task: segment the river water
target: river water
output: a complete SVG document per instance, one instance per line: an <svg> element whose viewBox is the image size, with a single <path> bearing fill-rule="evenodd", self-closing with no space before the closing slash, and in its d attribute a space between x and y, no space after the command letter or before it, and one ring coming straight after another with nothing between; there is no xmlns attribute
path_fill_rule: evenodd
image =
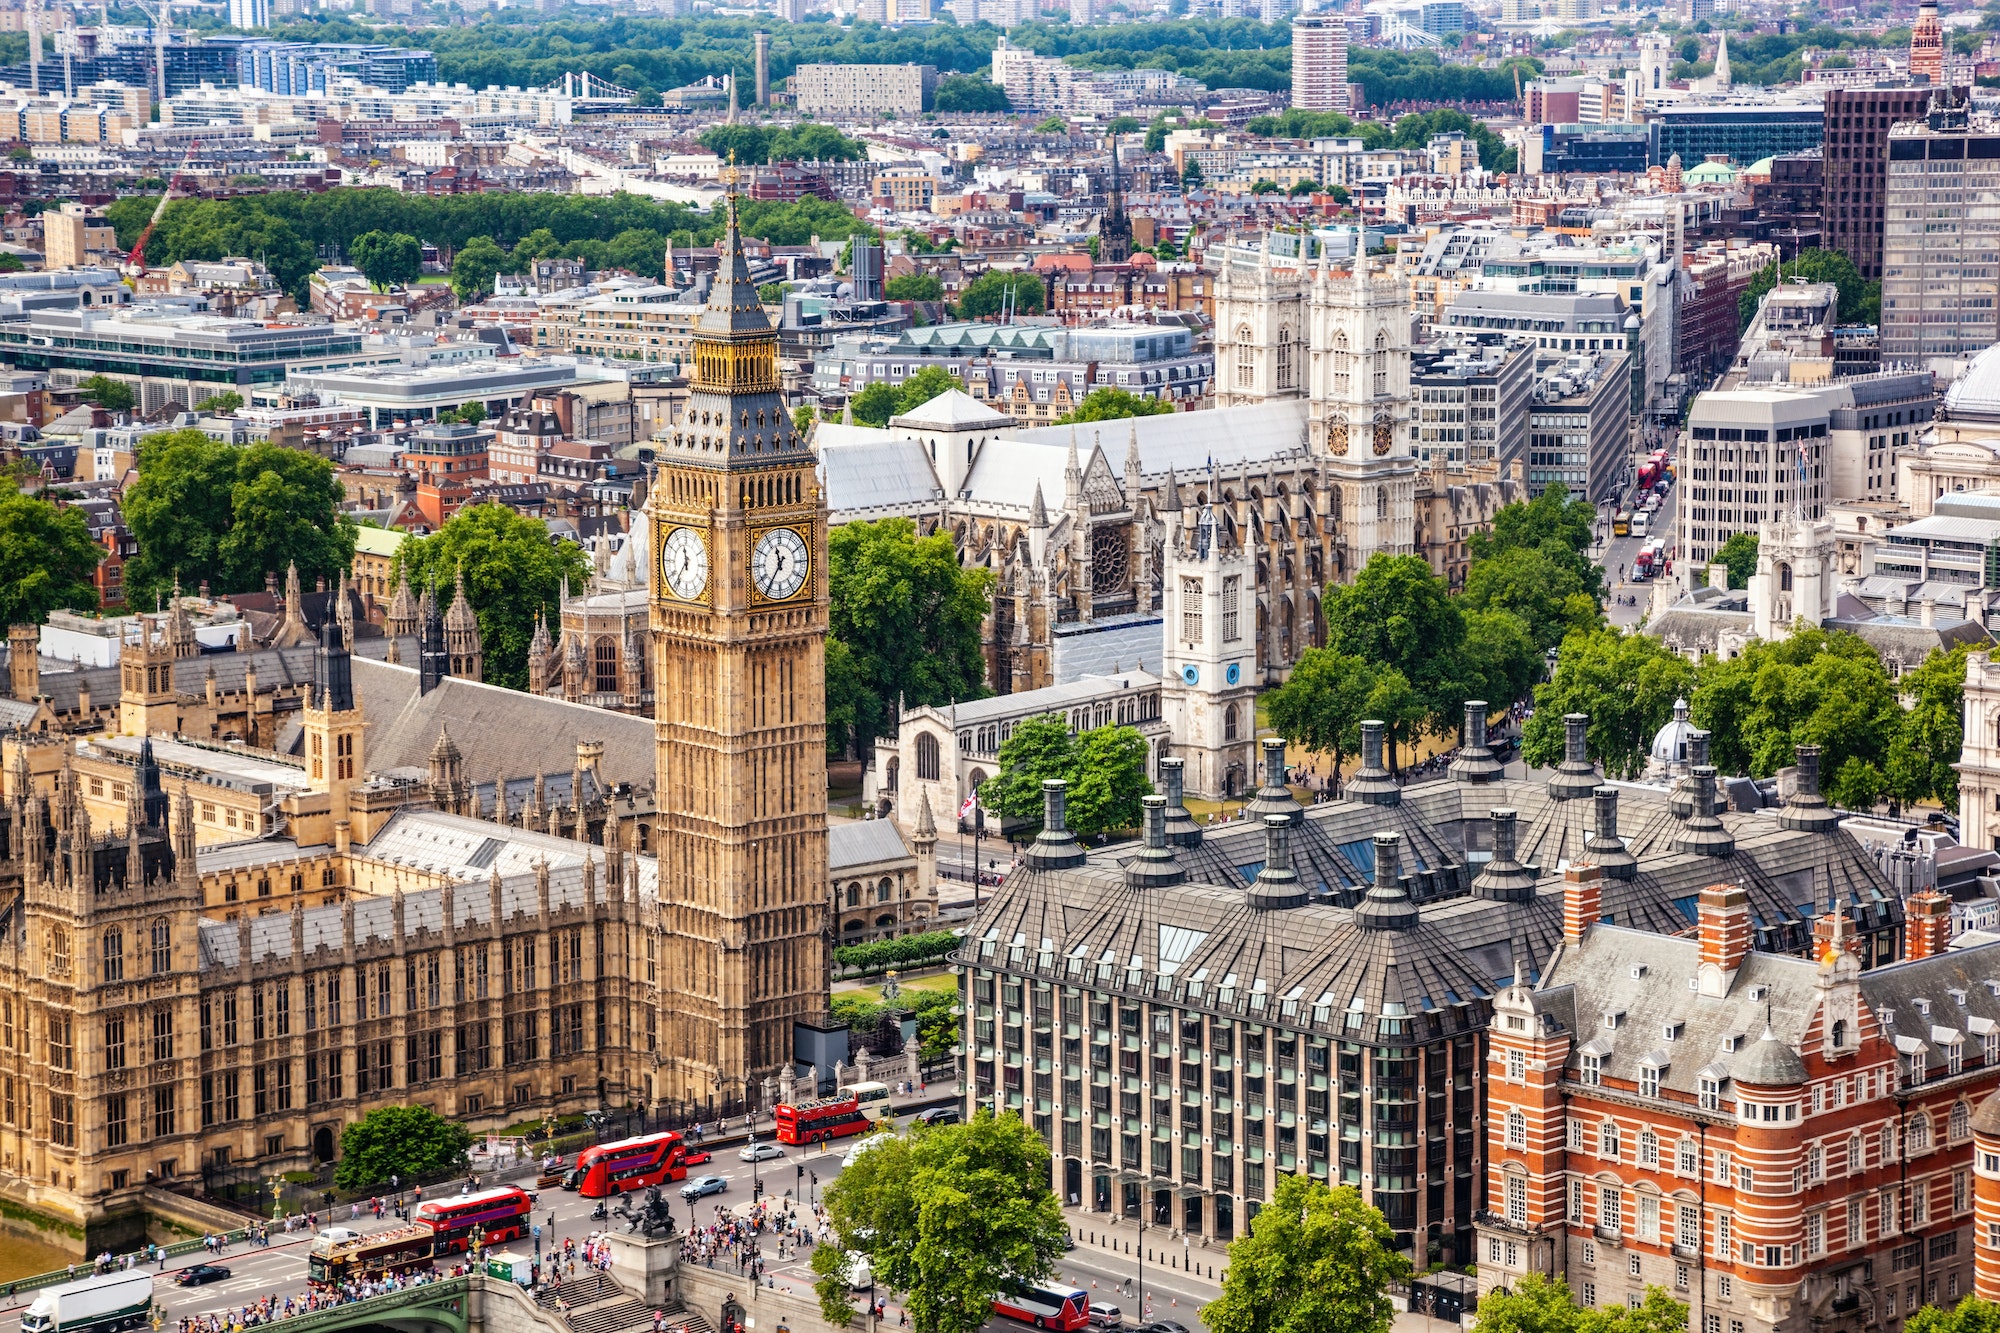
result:
<svg viewBox="0 0 2000 1333"><path fill-rule="evenodd" d="M61 1268L80 1261L80 1257L61 1247L11 1233L0 1235L0 1282L12 1281Z"/></svg>

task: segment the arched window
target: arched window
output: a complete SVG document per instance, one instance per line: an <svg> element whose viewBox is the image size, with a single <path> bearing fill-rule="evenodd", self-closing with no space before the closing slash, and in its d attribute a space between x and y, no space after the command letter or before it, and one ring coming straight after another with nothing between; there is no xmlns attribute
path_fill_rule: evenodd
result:
<svg viewBox="0 0 2000 1333"><path fill-rule="evenodd" d="M892 931L896 925L896 917L891 914L885 914L877 917L875 923L876 927L883 930Z"/></svg>
<svg viewBox="0 0 2000 1333"><path fill-rule="evenodd" d="M1793 583L1792 570L1788 564L1782 564L1779 568L1779 582L1780 590L1788 592L1793 590Z"/></svg>
<svg viewBox="0 0 2000 1333"><path fill-rule="evenodd" d="M1288 327L1279 326L1276 365L1276 386L1280 389L1288 389L1293 387L1293 351L1291 343L1291 332Z"/></svg>
<svg viewBox="0 0 2000 1333"><path fill-rule="evenodd" d="M1252 332L1248 326L1242 326L1237 332L1236 367L1236 377L1237 387L1246 389L1253 387L1255 350L1251 343Z"/></svg>
<svg viewBox="0 0 2000 1333"><path fill-rule="evenodd" d="M845 895L846 907L859 907L861 890L859 883L852 883L847 886Z"/></svg>
<svg viewBox="0 0 2000 1333"><path fill-rule="evenodd" d="M161 975L170 972L172 967L171 942L171 930L168 922L164 917L153 921L151 928L151 969L154 974Z"/></svg>
<svg viewBox="0 0 2000 1333"><path fill-rule="evenodd" d="M1226 707L1224 717L1224 740L1231 741L1238 739L1239 722L1238 709L1236 705L1232 704Z"/></svg>
<svg viewBox="0 0 2000 1333"><path fill-rule="evenodd" d="M893 881L888 877L882 877L876 887L876 897L878 902L889 902L893 900L894 894Z"/></svg>
<svg viewBox="0 0 2000 1333"><path fill-rule="evenodd" d="M1506 1118L1506 1144L1508 1148L1526 1149L1526 1122L1524 1114L1517 1109L1509 1109Z"/></svg>
<svg viewBox="0 0 2000 1333"><path fill-rule="evenodd" d="M899 757L892 756L888 759L885 769L885 789L890 792L898 791L900 766Z"/></svg>
<svg viewBox="0 0 2000 1333"><path fill-rule="evenodd" d="M916 739L916 767L919 780L938 780L940 773L939 745L934 735L922 732Z"/></svg>
<svg viewBox="0 0 2000 1333"><path fill-rule="evenodd" d="M1376 496L1377 506L1377 519L1386 519L1388 515L1388 491L1386 486L1378 487Z"/></svg>
<svg viewBox="0 0 2000 1333"><path fill-rule="evenodd" d="M1949 1116L1948 1130L1950 1141L1955 1142L1962 1141L1969 1132L1969 1122L1970 1112L1968 1104L1962 1100L1952 1106Z"/></svg>
<svg viewBox="0 0 2000 1333"><path fill-rule="evenodd" d="M1907 1146L1912 1153L1929 1149L1931 1136L1931 1122L1927 1113L1917 1111L1909 1121L1907 1131Z"/></svg>
<svg viewBox="0 0 2000 1333"><path fill-rule="evenodd" d="M1846 1043L1847 1024L1845 1019L1835 1019L1832 1025L1832 1045L1837 1050L1843 1048Z"/></svg>
<svg viewBox="0 0 2000 1333"><path fill-rule="evenodd" d="M617 693L620 689L617 646L613 640L607 637L597 639L593 647L594 688L597 693Z"/></svg>
<svg viewBox="0 0 2000 1333"><path fill-rule="evenodd" d="M121 929L112 928L105 931L102 939L103 979L106 983L123 981L124 976L123 938Z"/></svg>

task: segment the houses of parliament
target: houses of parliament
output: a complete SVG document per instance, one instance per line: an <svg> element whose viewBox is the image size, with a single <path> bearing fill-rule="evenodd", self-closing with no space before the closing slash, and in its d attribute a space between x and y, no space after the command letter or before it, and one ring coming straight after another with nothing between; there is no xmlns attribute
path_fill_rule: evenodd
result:
<svg viewBox="0 0 2000 1333"><path fill-rule="evenodd" d="M0 991L0 1198L82 1230L92 1247L136 1234L146 1189L226 1168L269 1174L335 1157L342 1128L377 1106L422 1104L481 1133L545 1115L604 1107L729 1109L768 1104L801 1025L825 1025L827 967L823 655L827 622L826 515L812 460L778 397L776 337L749 282L731 200L722 275L694 333L695 385L680 433L663 442L650 489L652 719L501 689L457 674L435 600L407 641L365 651L342 615L260 650L201 656L172 613L119 648L117 719L89 701L90 676L38 675L32 635L11 635L12 698L0 701ZM52 723L52 700L93 723L86 736ZM230 709L263 719L247 741Z"/></svg>

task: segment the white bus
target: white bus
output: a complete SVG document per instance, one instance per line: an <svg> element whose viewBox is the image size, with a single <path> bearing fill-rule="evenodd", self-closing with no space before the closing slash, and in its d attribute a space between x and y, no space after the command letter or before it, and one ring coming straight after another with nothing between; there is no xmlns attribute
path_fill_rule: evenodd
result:
<svg viewBox="0 0 2000 1333"><path fill-rule="evenodd" d="M852 1085L847 1091L855 1097L860 1110L869 1120L878 1122L893 1118L894 1112L890 1102L890 1090L887 1084L877 1081L868 1081Z"/></svg>

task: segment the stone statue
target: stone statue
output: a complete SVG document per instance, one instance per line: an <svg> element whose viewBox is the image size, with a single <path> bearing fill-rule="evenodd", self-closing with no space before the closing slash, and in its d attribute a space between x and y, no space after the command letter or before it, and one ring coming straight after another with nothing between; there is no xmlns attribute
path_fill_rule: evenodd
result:
<svg viewBox="0 0 2000 1333"><path fill-rule="evenodd" d="M658 1187L654 1186L647 1191L642 1204L637 1208L632 1207L633 1200L629 1196L613 1211L627 1222L627 1234L643 1233L648 1236L673 1236L676 1225L669 1206Z"/></svg>

